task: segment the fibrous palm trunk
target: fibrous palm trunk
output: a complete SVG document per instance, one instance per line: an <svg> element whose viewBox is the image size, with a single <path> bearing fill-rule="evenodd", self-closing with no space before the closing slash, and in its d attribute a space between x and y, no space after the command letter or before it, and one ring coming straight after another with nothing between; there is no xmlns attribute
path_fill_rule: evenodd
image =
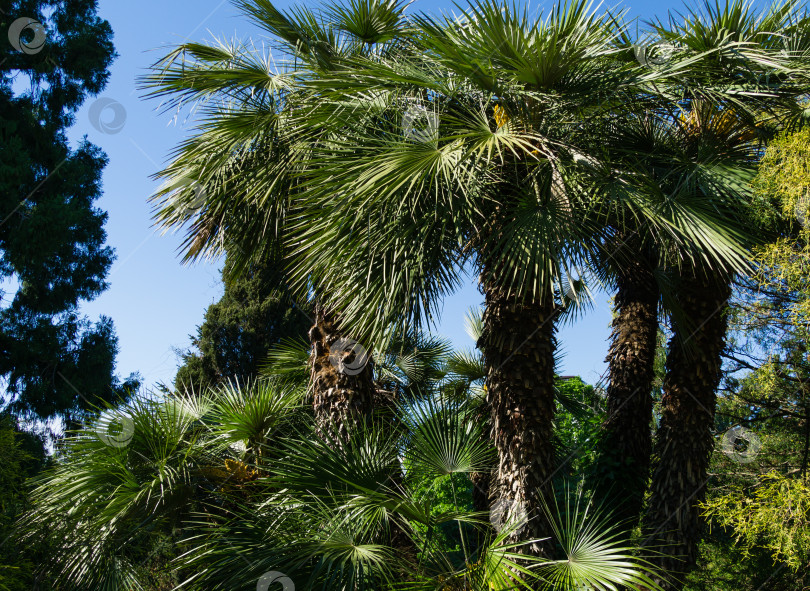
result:
<svg viewBox="0 0 810 591"><path fill-rule="evenodd" d="M333 315L318 305L315 311L315 323L308 334L312 345L311 358L311 384L316 422L321 433L327 434L331 441L339 445L346 441L350 430L371 418L377 406L385 405L392 406L390 397L378 394L373 379L373 370L370 352L360 344L344 335ZM413 542L397 522L391 521L389 533L389 543L405 557L413 558L416 554ZM395 471L390 476L390 481L385 484L397 488L401 485L401 474Z"/></svg>
<svg viewBox="0 0 810 591"><path fill-rule="evenodd" d="M554 393L555 306L550 296L547 302L522 302L502 288L484 282L486 306L483 318L484 328L479 343L483 353L487 371L488 403L491 409L493 439L498 455L498 462L491 480L489 493L503 521L521 524L512 536L516 540L547 538L551 532L543 511L543 497L550 498L554 456L552 444L552 423L555 408ZM547 553L549 548L535 542L529 549L535 554Z"/></svg>
<svg viewBox="0 0 810 591"><path fill-rule="evenodd" d="M662 416L656 436L655 451L656 464L653 474L650 500L645 522L648 544L658 552L652 560L667 576L661 583L668 590L682 589L684 577L695 564L703 526L699 505L704 500L708 466L714 445L712 433L717 389L721 376L721 355L724 347L727 324L725 311L730 292L728 283L712 279L703 273L682 276L678 290L678 301L682 316L673 319L673 336L669 344L662 402Z"/></svg>
<svg viewBox="0 0 810 591"><path fill-rule="evenodd" d="M640 518L649 475L652 446L652 390L655 373L655 358L658 330L658 288L650 268L642 261L625 263L617 280L618 289L615 299L616 315L613 321L610 350L607 359L609 370L609 383L607 389L607 414L597 467L596 497L611 509L614 522L627 529L635 527Z"/></svg>
<svg viewBox="0 0 810 591"><path fill-rule="evenodd" d="M348 429L371 415L374 405L374 388L371 359L365 349L354 341L345 337L331 314L318 305L315 312L315 323L308 334L312 345L311 358L311 384L315 417L320 427L326 429L345 439Z"/></svg>

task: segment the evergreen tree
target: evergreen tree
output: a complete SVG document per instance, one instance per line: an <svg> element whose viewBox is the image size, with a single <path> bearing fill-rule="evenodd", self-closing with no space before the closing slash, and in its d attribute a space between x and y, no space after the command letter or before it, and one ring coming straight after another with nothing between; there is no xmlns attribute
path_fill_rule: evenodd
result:
<svg viewBox="0 0 810 591"><path fill-rule="evenodd" d="M246 380L257 376L271 346L287 339L305 339L311 322L311 311L301 307L293 301L283 277L274 263L268 262L254 266L234 281L226 281L224 294L218 302L208 307L204 321L197 329L197 335L192 337L193 351L186 352L175 379L175 387L204 387L232 379Z"/></svg>
<svg viewBox="0 0 810 591"><path fill-rule="evenodd" d="M85 138L74 148L69 144L65 130L74 123L75 114L85 99L103 90L114 54L111 27L97 16L96 0L0 0L0 130L0 281L7 291L0 292L0 375L7 381L3 404L19 416L43 419L62 416L70 427L92 406L122 393L113 373L117 342L111 320L104 317L94 324L78 313L79 302L93 299L106 288L105 277L114 258L112 248L105 246L105 213L93 205L101 194L101 175L107 157Z"/></svg>

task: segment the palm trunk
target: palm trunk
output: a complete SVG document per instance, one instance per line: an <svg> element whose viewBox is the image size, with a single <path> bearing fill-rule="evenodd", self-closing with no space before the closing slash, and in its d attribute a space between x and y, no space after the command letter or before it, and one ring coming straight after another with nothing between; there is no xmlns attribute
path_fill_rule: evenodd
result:
<svg viewBox="0 0 810 591"><path fill-rule="evenodd" d="M665 589L678 590L683 588L683 579L695 564L703 526L699 505L704 500L708 466L714 445L712 433L717 389L721 376L721 354L724 347L727 324L725 310L730 293L729 285L701 274L697 276L684 276L679 286L678 298L682 316L673 320L673 336L669 345L662 403L662 416L656 436L655 453L657 461L653 474L651 497L645 520L649 544L659 553L652 560L668 577L660 583Z"/></svg>
<svg viewBox="0 0 810 591"><path fill-rule="evenodd" d="M596 498L612 510L613 522L629 530L639 522L648 481L652 446L652 392L658 329L658 289L651 270L642 262L628 262L618 278L618 289L615 301L617 313L613 321L610 350L607 360L609 367L609 384L607 390L607 414L597 467Z"/></svg>
<svg viewBox="0 0 810 591"><path fill-rule="evenodd" d="M479 512L485 512L489 510L490 502L489 494L491 477L491 472L476 472L469 475L473 486L472 493L472 502L474 511Z"/></svg>
<svg viewBox="0 0 810 591"><path fill-rule="evenodd" d="M354 342L344 337L333 316L317 305L315 313L315 323L308 334L312 345L311 360L311 386L313 394L313 405L317 423L323 428L328 429L345 438L348 428L370 416L372 412L375 391L373 381L371 360L359 346L354 346Z"/></svg>
<svg viewBox="0 0 810 591"><path fill-rule="evenodd" d="M491 409L493 438L498 454L498 462L490 483L489 496L498 504L502 517L524 523L513 535L514 541L549 537L550 531L543 509L543 498L549 499L552 490L550 480L553 474L552 422L555 408L554 393L555 306L551 298L546 302L522 302L502 289L484 282L486 304L483 333L479 342L487 368L488 403ZM548 554L548 545L535 543L528 549L535 554ZM527 523L520 518L524 515L528 516Z"/></svg>

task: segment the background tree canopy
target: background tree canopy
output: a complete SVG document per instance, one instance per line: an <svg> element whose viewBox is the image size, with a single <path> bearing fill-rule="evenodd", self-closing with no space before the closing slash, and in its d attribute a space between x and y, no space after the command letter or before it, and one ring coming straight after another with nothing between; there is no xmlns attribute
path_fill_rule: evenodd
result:
<svg viewBox="0 0 810 591"><path fill-rule="evenodd" d="M22 51L4 40L0 45L0 219L0 277L11 290L0 294L0 375L7 381L3 404L20 416L37 419L63 417L70 425L93 405L119 396L138 383L134 376L122 386L114 376L117 341L111 319L103 317L94 323L78 315L79 302L95 298L106 288L105 277L115 256L105 244L105 213L93 205L101 195L101 175L107 156L85 139L72 149L65 134L82 102L102 91L108 79L108 68L115 55L110 25L96 16L96 0L1 0L0 13L4 35L19 18L30 18L42 23L21 29Z"/></svg>
<svg viewBox="0 0 810 591"><path fill-rule="evenodd" d="M203 388L233 379L245 381L257 377L271 347L285 340L304 340L311 323L311 310L294 302L278 263L266 261L253 264L249 270L237 279L226 282L223 297L207 309L203 323L198 327L196 336L192 337L192 344L198 350L183 353L183 362L175 378L175 388Z"/></svg>

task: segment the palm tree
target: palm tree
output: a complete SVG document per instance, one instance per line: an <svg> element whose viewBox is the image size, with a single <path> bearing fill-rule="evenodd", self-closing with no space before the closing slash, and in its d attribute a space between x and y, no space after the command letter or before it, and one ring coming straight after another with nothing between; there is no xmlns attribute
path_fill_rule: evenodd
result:
<svg viewBox="0 0 810 591"><path fill-rule="evenodd" d="M705 209L722 218L748 245L759 239L748 212L752 202L749 183L763 147L773 129L798 123L804 117L801 103L807 92L808 21L795 2L777 3L757 14L749 3L734 1L722 5L706 3L702 14L690 10L682 21L671 19L668 27L658 22L654 29L663 41L698 60L689 74L673 81L682 115L675 118L682 153L717 154L712 166L721 173L722 182L692 182L692 177L683 177L683 185L706 201ZM681 589L683 577L695 563L702 525L698 506L704 495L709 457L713 447L711 434L726 328L724 313L735 268L714 255L716 264L688 255L677 265L670 265L678 314L672 315L672 337L667 358L662 417L656 437L654 469L649 506L645 520L649 536L662 546L662 554L654 560L669 575L664 583L671 589ZM735 88L734 94L723 95L712 90L723 86Z"/></svg>
<svg viewBox="0 0 810 591"><path fill-rule="evenodd" d="M316 115L331 126L333 140L318 147L320 167L313 171L307 206L295 237L301 262L310 265L357 335L380 335L391 323L418 324L430 317L439 297L457 285L467 261L477 269L485 299L483 328L478 345L484 355L493 440L499 453L491 494L497 500L524 506L533 517L519 534L532 539L542 538L550 531L541 511L554 469L553 446L555 329L563 302L558 285L569 267L581 259L598 231L589 221L577 182L577 155L588 151L581 115L584 111L596 119L607 96L623 91L625 65L615 57L611 20L596 16L584 1L557 6L545 20L536 20L494 2L472 4L460 19L413 18L420 35L399 53L372 60L356 60L350 70L310 82L324 98Z"/></svg>
<svg viewBox="0 0 810 591"><path fill-rule="evenodd" d="M757 17L743 2L707 8L708 16L702 20L693 14L684 26L671 21L672 32L659 23L647 43L657 40L674 67L680 60L692 66L656 83L666 96L683 97L650 110L650 105L604 134L612 162L618 162L631 176L614 175L640 193L665 194L673 204L685 197L708 200L695 211L701 219L686 220L695 230L701 223L716 235L697 249L693 231L685 242L669 240L665 233L638 222L638 218L619 213L608 223L616 227L616 251L596 265L617 289L617 307L609 363L610 379L608 391L609 417L601 447L599 497L611 498L618 509L615 516L631 527L637 523L649 477L652 407L650 399L660 303L671 313L679 343L698 331L717 352L717 338L707 334L726 331L680 295L681 288L692 289L677 276L701 275L710 280L701 299L714 302L713 310L720 309L732 272L748 272L745 251L755 242L745 210L751 199L746 187L760 142L767 139L761 115L766 113L784 125L801 116L796 99L803 91L800 73L804 49L794 2L774 6ZM685 490L694 491L698 484L680 468L661 458L658 467L668 466L667 487L677 480ZM695 362L689 351L706 350L694 343L685 348L671 341L671 360L679 358L684 370ZM658 519L669 519L670 525L689 522L672 514L673 506L691 506L682 494L676 503L659 507ZM694 399L683 397L674 405L701 414ZM683 451L683 458L703 457L705 444ZM659 450L672 449L672 442L659 431ZM715 109L714 122L696 112ZM694 498L691 531L698 531ZM737 243L737 248L723 253L723 243ZM704 395L703 406L713 409L713 400ZM694 430L684 440L700 441ZM770 31L785 31L783 38L770 35ZM670 431L684 434L684 423ZM700 148L694 142L698 131L702 138ZM769 67L773 80L762 76ZM702 388L713 393L716 384ZM665 528L659 520L655 529Z"/></svg>
<svg viewBox="0 0 810 591"><path fill-rule="evenodd" d="M474 590L611 588L620 585L655 587L647 561L637 558L583 497L569 494L545 508L561 553L552 560L527 557L506 540L512 524L474 550L465 542L481 527L480 516L458 501L437 509L437 491L448 479L454 500L459 493L452 477L484 468L494 453L466 405L435 396L397 409L404 429L398 432L370 422L339 443L321 433L309 407L301 403L305 391L265 380L249 387L228 386L203 392L169 392L162 400L140 400L110 411L133 426L125 445L110 445L96 424L66 438L62 458L43 476L34 495L34 508L21 523L31 539L46 535L58 550L42 568L66 589L147 589L154 579L191 589L252 589L269 578L288 577L298 588L384 591L444 589ZM388 542L387 531L395 525L408 534L417 553L409 554ZM458 531L458 548L442 543L439 530Z"/></svg>
<svg viewBox="0 0 810 591"><path fill-rule="evenodd" d="M609 158L621 172L611 171L614 178L605 184L605 190L616 191L618 185L625 185L636 194L635 203L656 202L672 210L663 219L683 216L704 233L703 244L695 250L696 240L675 239L661 223L639 223L623 203L609 216L608 223L614 228L609 255L599 257L592 265L616 291L611 349L608 358L607 417L600 445L596 492L598 497L612 500L615 521L631 529L638 523L648 482L652 445L652 396L655 358L659 332L659 308L661 304L676 320L688 322L689 311L682 309L678 298L679 288L667 274L667 269L678 269L684 259L698 260L698 264L717 273L727 269L747 271L748 249L752 241L744 239L739 216L718 216L696 197L706 185L717 187L714 198L728 202L736 200L742 208L748 199L748 194L735 188L744 187L749 168L750 136L740 150L730 150L729 137L716 137L712 149L695 150L689 147L688 128L679 120L653 110L624 118L621 126L613 126L602 135Z"/></svg>
<svg viewBox="0 0 810 591"><path fill-rule="evenodd" d="M671 243L688 243L698 259L744 260L739 242L718 237L718 217L706 214L703 201L685 196L674 205L665 193L636 190L625 182L619 191L601 191L602 179L618 174L605 151L601 131L631 115L637 102L666 112L672 96L655 85L690 67L689 58L659 72L650 72L628 58L633 52L621 45L616 20L595 15L584 1L558 5L546 18L536 20L505 5L483 0L455 19L413 18L419 34L397 54L351 61L344 69L306 82L321 101L302 120L329 127L330 141L319 144L306 193L306 203L292 236L301 282L314 275L357 335L382 335L393 324L412 326L430 319L438 300L457 285L467 264L477 270L486 303L479 346L484 357L493 439L499 454L490 494L500 501L524 506L534 518L515 536L540 539L550 530L541 510L555 469L553 446L555 329L566 302L564 286L580 266L610 250L612 211L623 210L627 224L650 225ZM634 181L632 170L619 172L624 181Z"/></svg>
<svg viewBox="0 0 810 591"><path fill-rule="evenodd" d="M347 56L383 53L406 34L403 12L406 4L395 0L363 0L348 6L334 6L318 12L302 8L283 13L266 0L239 0L235 3L253 22L273 36L273 49L286 56L281 60L245 44L220 42L211 46L192 42L180 45L153 66L152 72L141 81L152 97L165 99L164 108L180 111L190 103L199 122L192 135L176 148L172 162L155 176L167 182L152 199L156 202L155 220L164 229L186 227L187 237L183 246L185 261L229 252L228 274L234 278L256 261L283 257L282 241L290 218L295 213L301 173L305 172L311 146L321 138L318 128L294 126L289 113L306 106L308 98L300 80L317 72L335 69ZM323 423L343 429L355 420L370 415L373 409L372 364L363 347L345 337L336 311L321 301L318 286L309 284L301 291L306 298L315 293L313 326L310 332L311 352L310 367L314 406Z"/></svg>

